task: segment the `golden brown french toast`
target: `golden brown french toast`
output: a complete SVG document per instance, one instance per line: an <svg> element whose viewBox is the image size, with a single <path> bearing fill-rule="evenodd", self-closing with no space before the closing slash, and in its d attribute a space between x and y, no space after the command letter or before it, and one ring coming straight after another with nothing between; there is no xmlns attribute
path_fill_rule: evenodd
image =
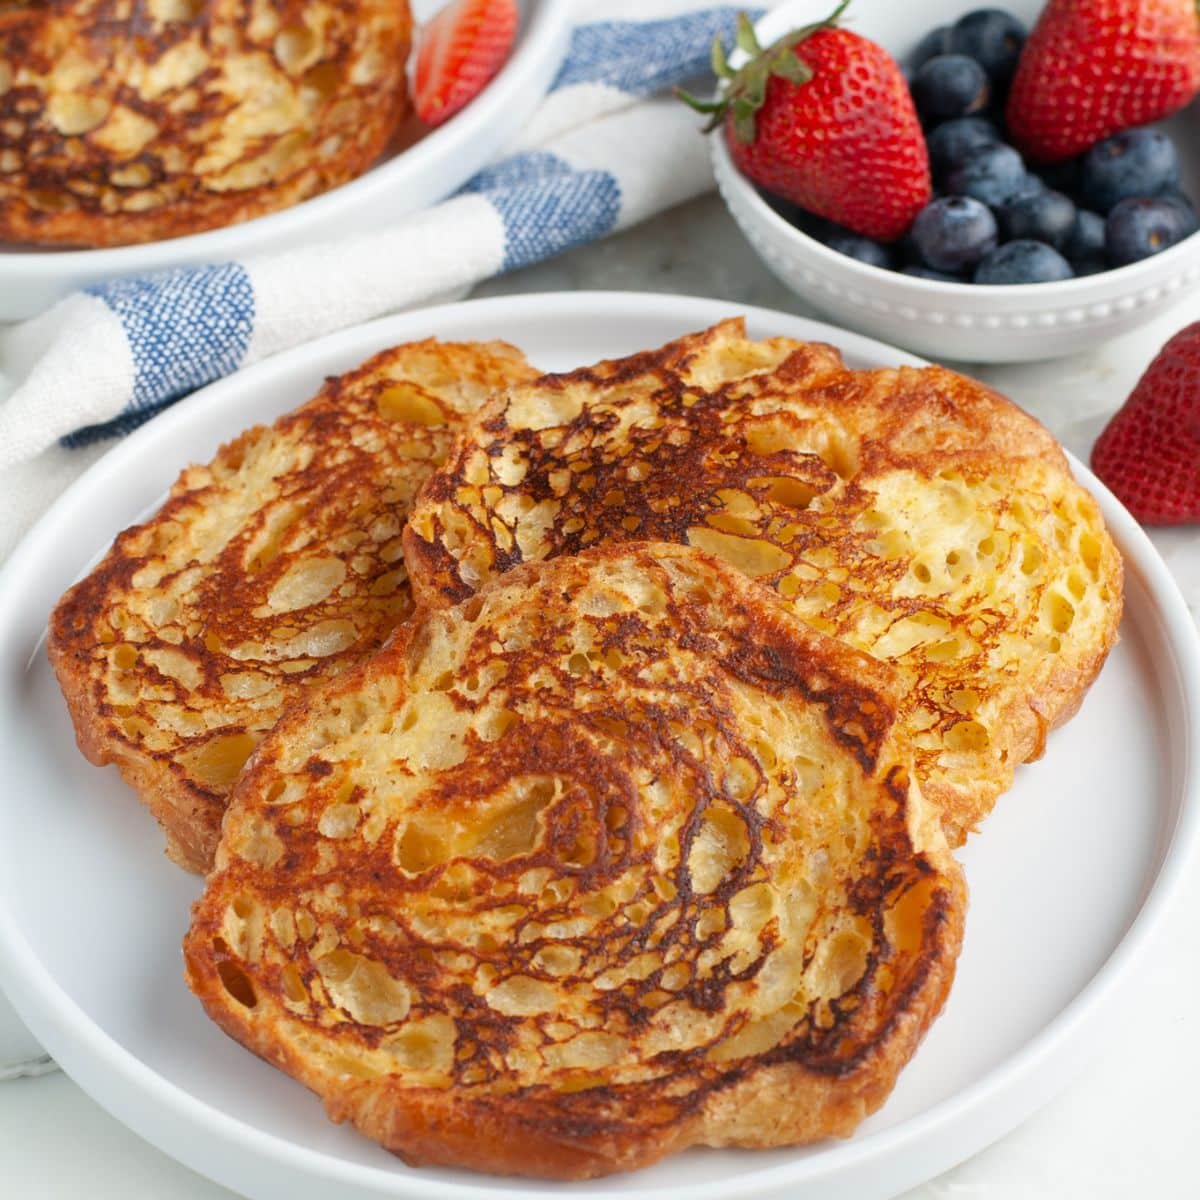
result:
<svg viewBox="0 0 1200 1200"><path fill-rule="evenodd" d="M412 498L443 455L463 414L473 410L495 389L535 375L520 353L504 343L460 344L427 341L389 349L323 387L316 398L268 427L255 427L221 449L211 464L185 469L161 510L148 521L122 532L100 564L64 596L51 617L48 649L85 755L97 765L114 762L162 824L172 859L199 872L210 866L229 789L251 751L291 698L372 652L413 607L399 538Z"/></svg>
<svg viewBox="0 0 1200 1200"><path fill-rule="evenodd" d="M614 545L513 570L458 606L419 613L380 653L293 705L254 754L233 795L215 863L185 942L186 979L212 1017L233 1037L322 1096L333 1120L347 1120L410 1163L441 1163L512 1174L580 1179L638 1167L692 1145L773 1147L846 1134L881 1103L947 996L961 935L966 894L936 817L910 779L907 744L893 730L898 685L891 669L802 624L766 590L702 552L669 544Z"/></svg>
<svg viewBox="0 0 1200 1200"><path fill-rule="evenodd" d="M0 5L0 239L48 245L108 246L170 238L240 221L295 204L357 176L379 157L408 110L405 67L412 26L405 0L19 0Z"/></svg>
<svg viewBox="0 0 1200 1200"><path fill-rule="evenodd" d="M961 843L1011 782L1015 766L1042 754L1047 731L1072 716L1115 640L1122 602L1122 565L1091 495L1075 483L1060 447L1040 424L979 383L942 368L853 371L832 347L783 339L749 342L737 320L652 351L520 385L482 410L415 505L404 545L416 595L424 603L456 601L518 563L565 554L611 539L670 539L706 549L772 588L813 626L896 666L909 693L901 717L915 747L918 779L926 796L941 808L950 844Z"/></svg>

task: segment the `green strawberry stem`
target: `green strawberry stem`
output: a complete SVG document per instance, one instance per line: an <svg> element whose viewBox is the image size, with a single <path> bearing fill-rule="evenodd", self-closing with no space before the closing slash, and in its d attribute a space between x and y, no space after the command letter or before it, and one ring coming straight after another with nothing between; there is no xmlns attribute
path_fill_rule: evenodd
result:
<svg viewBox="0 0 1200 1200"><path fill-rule="evenodd" d="M835 28L851 0L841 0L834 12L823 20L785 34L764 50L759 43L749 17L744 13L739 14L736 33L736 44L749 58L737 72L731 68L719 36L713 40L712 67L718 79L726 83L723 94L711 101L704 101L678 88L674 93L695 110L711 116L703 131L709 133L722 124L727 114L732 114L735 137L743 144L751 144L755 139L756 114L764 103L768 82L772 76L778 76L800 86L812 78L812 69L795 54L796 47L818 31Z"/></svg>

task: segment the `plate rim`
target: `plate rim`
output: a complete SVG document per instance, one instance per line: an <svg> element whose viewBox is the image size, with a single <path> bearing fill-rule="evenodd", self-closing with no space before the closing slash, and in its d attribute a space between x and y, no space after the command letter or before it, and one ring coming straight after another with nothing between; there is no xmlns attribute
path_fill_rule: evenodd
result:
<svg viewBox="0 0 1200 1200"><path fill-rule="evenodd" d="M1024 1044L963 1089L891 1128L832 1145L820 1160L797 1172L797 1161L750 1169L741 1178L688 1185L696 1197L749 1197L801 1183L811 1186L851 1173L870 1171L891 1154L921 1155L931 1142L1002 1107L1008 1110L999 1122L992 1116L986 1135L959 1138L966 1157L1016 1125L1068 1079L1087 1031L1100 1025L1153 939L1200 850L1200 634L1171 572L1143 529L1085 465L1068 453L1074 474L1095 496L1131 573L1138 576L1172 653L1170 667L1181 708L1179 806L1156 872L1131 923L1108 958L1057 1014ZM94 463L50 506L0 569L0 635L21 613L19 579L43 540L78 507L75 497L99 487L188 425L216 397L229 402L275 372L311 368L341 355L365 354L401 340L435 335L439 324L459 319L465 310L483 327L494 312L506 320L625 317L638 310L703 325L737 314L760 324L781 323L803 337L824 337L848 353L884 363L924 364L920 357L821 321L738 302L666 293L616 291L530 293L465 301L390 316L343 330L272 357L203 388L138 429ZM57 984L9 909L0 884L0 975L19 1014L56 1057L62 1057L69 1074L82 1062L84 1075L102 1067L172 1112L181 1129L192 1127L258 1159L329 1183L356 1186L373 1195L488 1200L535 1185L538 1195L596 1200L618 1194L636 1200L662 1200L665 1188L632 1186L598 1191L587 1183L556 1186L516 1180L509 1190L359 1164L248 1125L193 1095L180 1084L146 1065L105 1031ZM214 1178L205 1166L181 1158L168 1137L145 1132L152 1118L133 1125L122 1111L113 1115L178 1160ZM1014 1105L1012 1092L1039 1091L1039 1101ZM1067 1066L1050 1088L1043 1085L1057 1062ZM103 1108L114 1108L85 1086Z"/></svg>
<svg viewBox="0 0 1200 1200"><path fill-rule="evenodd" d="M264 213L246 221L164 239L113 247L67 248L24 246L0 241L0 280L10 275L29 282L46 283L77 276L95 280L205 261L256 255L256 245L267 238L277 253L307 226L329 216L340 205L366 204L441 164L463 157L467 146L481 138L515 108L530 109L544 95L565 54L573 0L536 0L536 8L524 22L514 52L476 100L444 125L428 130L418 141L340 185L277 211ZM530 77L545 82L521 103L520 98ZM490 147L475 167L482 166L490 152ZM460 185L473 173L469 170L460 178Z"/></svg>

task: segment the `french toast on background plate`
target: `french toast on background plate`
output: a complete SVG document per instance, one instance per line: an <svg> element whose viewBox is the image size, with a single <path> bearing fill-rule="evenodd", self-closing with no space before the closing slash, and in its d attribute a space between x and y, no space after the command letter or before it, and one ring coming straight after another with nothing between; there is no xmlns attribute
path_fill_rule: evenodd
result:
<svg viewBox="0 0 1200 1200"><path fill-rule="evenodd" d="M482 409L418 498L405 534L405 551L416 597L423 603L455 602L519 563L573 554L600 541L658 539L688 543L718 556L774 590L810 625L895 666L906 691L899 717L915 747L916 775L927 798L939 805L950 844L960 844L1011 783L1015 766L1041 755L1048 731L1072 716L1115 640L1122 607L1122 565L1092 497L1074 481L1062 450L1043 426L987 387L942 367L849 371L833 347L784 339L747 341L741 321L728 321L664 347L517 386Z"/></svg>
<svg viewBox="0 0 1200 1200"><path fill-rule="evenodd" d="M234 223L290 206L358 176L380 156L408 111L406 67L412 23L406 0L55 0L0 7L0 239L50 246L112 246L171 238Z"/></svg>
<svg viewBox="0 0 1200 1200"><path fill-rule="evenodd" d="M897 730L898 684L892 669L800 623L770 592L702 552L678 545L624 544L517 568L457 606L420 612L375 656L296 702L259 748L233 793L216 859L184 946L188 983L223 1030L321 1095L329 1110L412 1163L445 1163L510 1174L579 1179L639 1167L692 1144L779 1147L847 1133L881 1104L947 995L962 934L965 888L936 817L912 780L908 742Z"/></svg>
<svg viewBox="0 0 1200 1200"><path fill-rule="evenodd" d="M162 824L171 858L191 871L210 866L228 793L249 754L292 697L374 651L413 607L399 538L411 501L450 443L460 419L496 390L537 375L517 350L503 343L440 343L432 340L391 348L326 384L315 398L269 427L254 427L221 449L211 464L186 468L159 513L121 534L100 564L65 595L51 616L48 649L85 755L97 765L114 762Z"/></svg>

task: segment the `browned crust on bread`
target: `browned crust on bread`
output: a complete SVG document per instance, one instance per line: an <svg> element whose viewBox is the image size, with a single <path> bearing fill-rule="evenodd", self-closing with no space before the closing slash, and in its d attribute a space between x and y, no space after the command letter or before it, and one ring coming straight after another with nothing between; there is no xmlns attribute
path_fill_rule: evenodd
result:
<svg viewBox="0 0 1200 1200"><path fill-rule="evenodd" d="M126 740L111 737L111 722L98 712L89 656L83 651L68 649L66 637L55 635L53 628L47 644L48 656L66 702L80 751L94 766L116 765L123 779L136 793L159 824L165 836L167 856L184 869L202 875L213 861L225 806L224 797L183 777L181 772L172 771L170 763L140 752Z"/></svg>
<svg viewBox="0 0 1200 1200"><path fill-rule="evenodd" d="M575 1096L521 1095L507 1101L479 1101L445 1088L413 1088L394 1081L346 1081L331 1095L329 1081L309 1059L288 1049L226 998L211 960L194 948L205 931L194 928L185 946L186 978L210 1018L233 1039L323 1098L330 1120L353 1123L361 1133L414 1166L452 1166L501 1175L578 1181L641 1169L694 1146L764 1149L806 1145L830 1137L849 1137L865 1119L881 1107L948 998L961 945L967 896L960 872L951 868L923 935L934 950L928 969L913 982L886 1037L872 1047L872 1056L843 1074L830 1074L787 1061L730 1073L681 1116L661 1105L653 1087L583 1103Z"/></svg>
<svg viewBox="0 0 1200 1200"><path fill-rule="evenodd" d="M912 785L891 726L898 689L886 668L797 623L764 592L701 553L679 547L625 544L515 570L457 609L418 615L377 656L290 708L237 783L218 856L185 943L186 980L212 1018L235 1039L321 1095L333 1120L347 1120L413 1165L437 1163L507 1174L578 1180L638 1168L692 1145L770 1147L847 1135L884 1100L946 998L962 936L966 889L932 810ZM480 855L434 839L430 858L402 867L413 822L447 820L450 838L481 836L491 798L532 770L564 780L533 846ZM439 695L443 709L482 722L493 702L512 708L517 719L493 742L466 735L467 759L430 769L369 836L349 833L339 806L358 804L367 815L415 768L404 746L430 753L421 723ZM701 964L700 946L728 950L722 934L695 934L720 910L735 938L759 880L783 897L743 959ZM710 887L692 855L722 808L746 824L749 849ZM435 1073L387 1058L409 1025L449 1019L455 1051ZM646 862L671 882L642 886L588 932L539 934L545 922L608 909L599 901ZM765 1036L744 1007L803 961L813 976L790 1001L779 991L781 1025ZM627 1042L597 1068L550 1066L554 1046L573 1045L577 1027ZM836 985L812 964L837 930L855 929L871 943ZM532 1018L492 1001L515 977L537 977L555 990L553 1010ZM803 789L754 738L753 714L782 756L795 743L820 756L821 772ZM810 918L794 915L807 852L834 858L831 882ZM669 959L676 945L699 974L677 987L663 972L630 966L648 952ZM748 795L712 773L748 754L765 773ZM655 1050L665 987L679 1028L678 1050ZM697 761L682 729L667 733L677 708L699 731L716 721ZM570 848L590 821L601 832L592 858L579 865ZM479 940L514 903L525 910L495 946ZM599 678L558 666L591 645ZM573 969L552 974L545 947L581 955ZM600 991L589 981L623 964L635 974ZM540 892L510 892L532 869L549 872ZM630 781L653 776L668 790L653 801ZM433 714L444 745L460 736L454 720ZM481 995L470 962L495 966ZM654 587L666 595L666 616L636 618L656 605ZM351 992L354 973L374 974L371 989ZM712 1055L733 1036L746 1037L723 1059ZM547 889L565 885L567 900L547 899ZM666 845L680 830L676 866ZM380 778L364 764L390 763Z"/></svg>
<svg viewBox="0 0 1200 1200"><path fill-rule="evenodd" d="M163 507L149 521L120 533L101 563L65 594L49 620L48 654L65 696L81 750L95 765L114 763L158 819L166 834L168 855L186 869L201 872L210 867L229 790L241 764L290 699L371 653L412 609L399 535L414 493L445 451L460 418L495 389L534 374L519 351L503 343L439 343L432 339L385 351L328 383L313 400L268 427L255 427L222 448L210 464L184 470ZM303 572L310 567L318 582L309 589Z"/></svg>
<svg viewBox="0 0 1200 1200"><path fill-rule="evenodd" d="M297 203L357 177L382 154L408 110L405 69L412 25L405 0L65 0L0 10L0 239L47 246L104 247L172 238L244 221Z"/></svg>
<svg viewBox="0 0 1200 1200"><path fill-rule="evenodd" d="M655 350L540 379L497 398L480 412L417 501L404 539L417 600L428 604L460 601L486 580L523 562L570 554L599 541L653 538L689 543L717 554L774 589L817 628L896 665L911 688L908 714L922 790L941 807L950 844L960 844L1011 782L1015 766L1040 755L1046 734L1074 713L1114 643L1122 609L1122 564L1094 501L1072 478L1062 449L1042 426L992 389L944 368L849 371L834 348L780 338L748 342L741 321L728 321Z"/></svg>

